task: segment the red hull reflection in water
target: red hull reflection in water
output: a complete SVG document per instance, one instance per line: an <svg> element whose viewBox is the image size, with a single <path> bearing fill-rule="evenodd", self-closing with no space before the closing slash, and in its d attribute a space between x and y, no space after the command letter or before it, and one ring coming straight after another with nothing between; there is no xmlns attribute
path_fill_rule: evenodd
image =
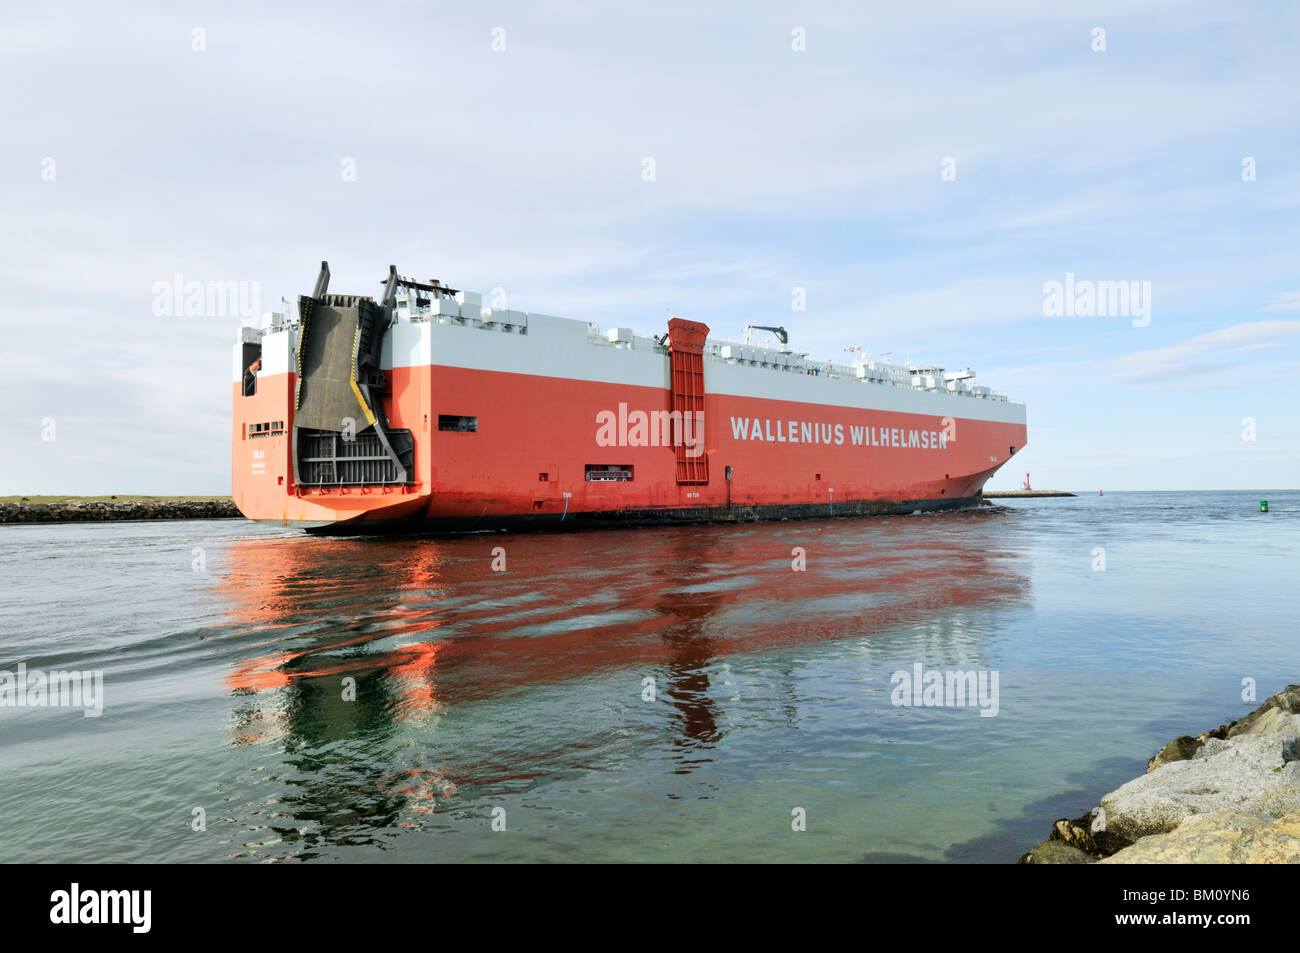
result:
<svg viewBox="0 0 1300 953"><path fill-rule="evenodd" d="M767 674L778 696L759 702L778 718L798 721L799 650L835 640L870 640L881 633L905 630L920 650L949 658L983 651L964 626L972 611L1024 599L1028 585L1017 556L999 551L999 512L985 510L945 516L526 535L486 534L445 539L253 538L231 544L216 595L230 606L231 622L217 636L233 652L226 684L236 698L231 739L237 745L260 744L255 759L272 758L269 793L247 806L249 832L235 856L309 859L347 847L388 846L398 828L445 832L483 824L483 805L647 758L682 783L651 780L643 793L666 798L703 797L689 776L718 756L726 731L740 731L726 657L771 656ZM658 704L642 703L643 678L651 678ZM806 552L806 571L794 571L795 547Z"/></svg>
<svg viewBox="0 0 1300 953"><path fill-rule="evenodd" d="M681 744L711 743L720 732L707 703L710 664L724 656L864 637L963 607L995 606L1023 599L1028 580L1005 555L985 547L987 535L951 532L955 521L992 520L996 513L976 512L929 517L798 523L749 527L690 527L526 535L487 534L449 539L327 539L307 537L240 540L234 546L219 591L260 652L234 666L227 683L237 693L254 694L319 679L332 687L311 693L319 719L348 724L350 702L341 701L343 677L364 681L374 698L360 709L392 719L432 716L449 705L584 677L609 669L629 669L630 694L639 695L641 674L658 674L667 682L656 686L681 710ZM260 711L238 734L241 741L261 740L292 725L271 726L272 712ZM495 547L505 549L506 572L493 572ZM793 570L794 546L806 551L806 571Z"/></svg>

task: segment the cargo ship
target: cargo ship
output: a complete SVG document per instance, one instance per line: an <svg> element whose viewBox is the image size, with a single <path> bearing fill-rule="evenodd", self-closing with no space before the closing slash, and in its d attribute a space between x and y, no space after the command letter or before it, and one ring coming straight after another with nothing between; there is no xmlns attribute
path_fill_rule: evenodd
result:
<svg viewBox="0 0 1300 953"><path fill-rule="evenodd" d="M705 323L673 317L653 336L544 314L486 307L480 294L401 276L391 265L379 295L332 294L328 262L323 262L312 294L236 333L233 367L232 495L242 514L253 520L329 534L460 531L500 528L842 517L961 508L979 503L984 483L1027 443L1025 406L974 383L974 371L879 361L858 350L850 363L818 361L791 347L784 327L749 326L740 342L712 338Z"/></svg>

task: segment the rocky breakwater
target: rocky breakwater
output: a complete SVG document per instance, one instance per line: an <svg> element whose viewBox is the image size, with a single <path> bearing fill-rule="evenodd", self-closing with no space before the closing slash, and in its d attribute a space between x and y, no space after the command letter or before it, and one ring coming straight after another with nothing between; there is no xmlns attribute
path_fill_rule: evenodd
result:
<svg viewBox="0 0 1300 953"><path fill-rule="evenodd" d="M240 518L240 513L232 500L228 499L160 499L104 500L77 500L54 502L32 501L0 502L0 523L44 523L161 520L184 520Z"/></svg>
<svg viewBox="0 0 1300 953"><path fill-rule="evenodd" d="M1300 863L1300 685L1293 685L1272 696L1252 714L1199 735L1176 738L1150 759L1146 773L1102 797L1100 805L1081 818L1055 821L1050 838L1020 858L1020 863Z"/></svg>
<svg viewBox="0 0 1300 953"><path fill-rule="evenodd" d="M984 499L1025 498L1072 497L1078 495L1070 492L1055 490L1014 490L1012 491L985 491L982 495Z"/></svg>

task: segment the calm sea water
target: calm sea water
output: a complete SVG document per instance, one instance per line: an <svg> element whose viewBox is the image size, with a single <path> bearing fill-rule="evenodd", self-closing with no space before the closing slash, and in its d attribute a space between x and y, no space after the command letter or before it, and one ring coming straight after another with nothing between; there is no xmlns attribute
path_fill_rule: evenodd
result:
<svg viewBox="0 0 1300 953"><path fill-rule="evenodd" d="M1016 501L967 513L836 521L408 539L323 539L231 521L0 527L0 670L102 670L105 702L99 718L68 708L0 708L0 861L1009 861L1046 835L1052 819L1080 813L1132 775L1165 740L1243 715L1242 679L1255 678L1259 699L1300 677L1295 612L1300 554L1300 492L1128 493ZM895 707L890 675L920 663L928 669L998 672L998 715L983 718L976 707ZM792 570L795 546L805 550L806 571ZM505 572L493 571L494 547L504 550ZM799 807L807 830L791 830Z"/></svg>

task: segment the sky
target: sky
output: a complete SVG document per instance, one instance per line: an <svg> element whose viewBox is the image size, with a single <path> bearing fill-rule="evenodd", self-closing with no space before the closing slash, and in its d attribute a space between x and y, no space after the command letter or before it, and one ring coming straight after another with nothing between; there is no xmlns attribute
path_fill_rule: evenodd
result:
<svg viewBox="0 0 1300 953"><path fill-rule="evenodd" d="M1029 446L986 489L1015 489L1029 470L1036 489L1275 489L1300 487L1300 6L1279 2L1051 2L728 3L659 1L653 4L281 4L223 3L25 5L8 10L0 42L0 280L5 372L0 378L0 494L152 493L221 494L229 492L231 343L243 317L234 308L166 309L175 282L236 282L266 310L312 288L322 258L331 261L331 291L374 294L392 262L403 273L507 298L508 306L662 334L669 314L705 322L717 336L740 337L746 324L785 325L797 350L846 361L845 347L977 372L978 382L1028 404ZM1076 289L1098 282L1138 282L1127 313L1061 313L1050 306L1052 281Z"/></svg>

